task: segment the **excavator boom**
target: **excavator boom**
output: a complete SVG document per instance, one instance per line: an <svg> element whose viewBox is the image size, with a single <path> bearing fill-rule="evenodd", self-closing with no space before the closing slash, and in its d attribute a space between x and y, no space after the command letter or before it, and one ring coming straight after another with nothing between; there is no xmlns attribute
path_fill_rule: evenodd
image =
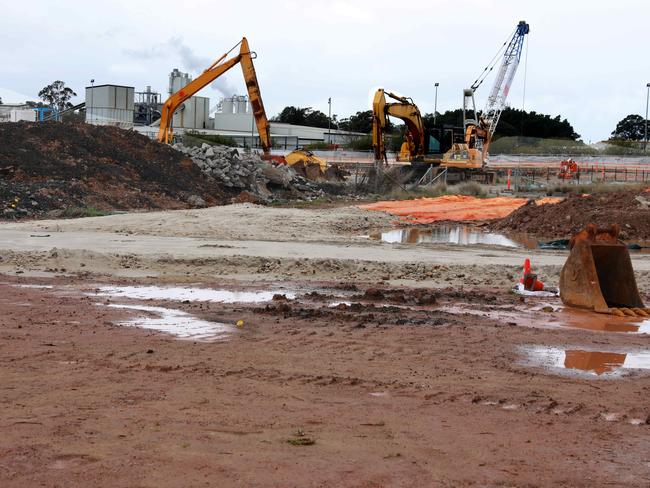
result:
<svg viewBox="0 0 650 488"><path fill-rule="evenodd" d="M410 98L402 97L378 88L373 101L373 147L376 161L387 161L384 139L384 134L387 124L387 117L392 116L403 120L407 128L406 138L399 156L410 161L424 156L425 148L425 137L424 126L419 109ZM388 104L386 97L396 101Z"/></svg>
<svg viewBox="0 0 650 488"><path fill-rule="evenodd" d="M223 55L199 76L187 85L169 97L165 102L162 107L158 140L164 143L171 143L173 138L172 122L175 111L187 100L236 65L241 64L242 69L254 117L257 127L263 151L265 155L269 154L271 146L270 128L262 100L253 61L255 53L251 52L245 36L238 44L241 48L236 56L226 60L229 53L237 47L237 45L230 51Z"/></svg>

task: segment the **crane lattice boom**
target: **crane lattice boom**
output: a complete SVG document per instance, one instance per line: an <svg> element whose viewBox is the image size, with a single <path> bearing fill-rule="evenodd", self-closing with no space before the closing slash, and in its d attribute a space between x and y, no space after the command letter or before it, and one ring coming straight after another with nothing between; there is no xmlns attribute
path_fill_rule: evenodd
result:
<svg viewBox="0 0 650 488"><path fill-rule="evenodd" d="M505 104L513 79L518 67L523 48L524 36L529 33L529 25L524 21L520 21L514 34L507 46L503 56L502 63L487 101L485 109L482 115L482 119L485 129L488 133L488 141L492 138Z"/></svg>

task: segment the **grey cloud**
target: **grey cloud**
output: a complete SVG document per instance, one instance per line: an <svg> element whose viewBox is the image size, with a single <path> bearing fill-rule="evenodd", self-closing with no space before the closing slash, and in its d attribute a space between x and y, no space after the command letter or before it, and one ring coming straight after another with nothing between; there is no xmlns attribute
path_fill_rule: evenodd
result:
<svg viewBox="0 0 650 488"><path fill-rule="evenodd" d="M182 68L187 70L196 75L206 69L214 61L206 57L198 55L187 45L183 42L182 38L174 37L164 42L141 49L130 49L123 51L129 56L141 60L159 59L168 56L170 52L175 52L180 59ZM223 76L212 82L211 87L226 96L230 96L237 93L238 89Z"/></svg>

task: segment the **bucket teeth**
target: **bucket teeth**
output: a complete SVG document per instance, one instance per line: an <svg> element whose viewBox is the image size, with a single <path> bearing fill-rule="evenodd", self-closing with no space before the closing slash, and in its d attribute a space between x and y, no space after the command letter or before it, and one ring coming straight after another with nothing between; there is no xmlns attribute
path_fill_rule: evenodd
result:
<svg viewBox="0 0 650 488"><path fill-rule="evenodd" d="M620 307L619 310L620 310L627 316L635 317L637 316L635 312L629 308L625 307Z"/></svg>

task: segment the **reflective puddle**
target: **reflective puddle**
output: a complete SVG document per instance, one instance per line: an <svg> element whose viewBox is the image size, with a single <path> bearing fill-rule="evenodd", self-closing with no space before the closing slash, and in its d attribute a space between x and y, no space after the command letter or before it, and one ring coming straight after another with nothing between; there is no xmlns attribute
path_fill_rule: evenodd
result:
<svg viewBox="0 0 650 488"><path fill-rule="evenodd" d="M427 244L441 244L474 245L482 244L515 248L522 248L533 249L538 247L538 242L534 239L524 236L509 237L502 234L483 232L474 227L463 225L455 226L438 226L430 228L414 228L396 229L385 232L371 234L369 238L388 243Z"/></svg>
<svg viewBox="0 0 650 488"><path fill-rule="evenodd" d="M47 285L27 284L14 284L10 286L12 286L20 288L37 289L52 289L55 287L51 285Z"/></svg>
<svg viewBox="0 0 650 488"><path fill-rule="evenodd" d="M650 334L650 320L646 320L636 323L621 321L621 322L605 320L591 320L589 321L571 321L564 325L569 327L580 328L589 330L609 332L621 332L645 334Z"/></svg>
<svg viewBox="0 0 650 488"><path fill-rule="evenodd" d="M145 300L150 299L163 300L215 302L220 303L258 303L272 300L274 295L283 294L289 299L294 299L296 295L285 291L256 291L252 292L236 291L221 289L178 287L136 286L102 286L95 294L99 296L119 297Z"/></svg>
<svg viewBox="0 0 650 488"><path fill-rule="evenodd" d="M558 298L557 300L540 300L524 307L517 307L513 310L513 306L493 307L485 309L478 308L470 303L442 304L436 309L455 314L467 314L481 316L512 325L539 328L575 328L599 332L643 334L650 334L650 319L646 318L618 317L605 314L600 314L563 306Z"/></svg>
<svg viewBox="0 0 650 488"><path fill-rule="evenodd" d="M601 314L568 308L562 308L549 322L550 325L558 325L564 327L577 328L594 331L624 333L650 334L650 319L635 318L627 317L617 317L605 314Z"/></svg>
<svg viewBox="0 0 650 488"><path fill-rule="evenodd" d="M543 367L560 372L561 370L596 376L620 374L623 370L645 370L650 369L650 352L647 351L628 353L593 351L577 349L565 349L550 347L534 347L525 349L529 362L534 365Z"/></svg>
<svg viewBox="0 0 650 488"><path fill-rule="evenodd" d="M236 330L233 326L221 323L205 321L183 311L168 308L137 305L110 304L108 307L132 310L148 313L146 315L124 321L118 322L116 325L154 330L172 335L182 339L209 342L225 339Z"/></svg>

